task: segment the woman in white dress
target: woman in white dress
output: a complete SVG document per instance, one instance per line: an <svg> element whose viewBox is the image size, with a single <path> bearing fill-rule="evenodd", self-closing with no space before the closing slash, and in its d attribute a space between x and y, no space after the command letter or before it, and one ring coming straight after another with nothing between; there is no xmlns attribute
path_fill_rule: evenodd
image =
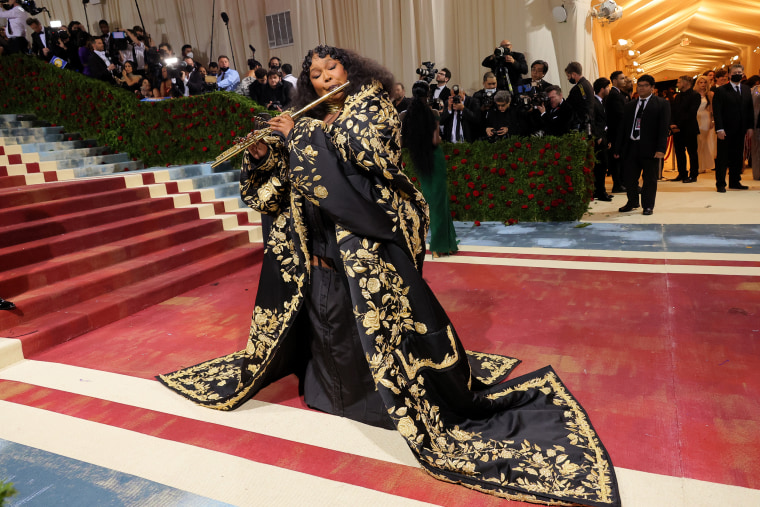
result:
<svg viewBox="0 0 760 507"><path fill-rule="evenodd" d="M701 76L697 78L694 88L701 96L701 103L697 112L697 116L700 132L698 139L699 173L705 173L714 169L714 164L716 153L716 145L717 141L714 126L711 103L709 96L709 79L705 76Z"/></svg>

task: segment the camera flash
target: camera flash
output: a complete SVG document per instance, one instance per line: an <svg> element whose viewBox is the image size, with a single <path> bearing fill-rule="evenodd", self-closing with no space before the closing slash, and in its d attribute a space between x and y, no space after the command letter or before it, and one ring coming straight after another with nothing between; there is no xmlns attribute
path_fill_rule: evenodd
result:
<svg viewBox="0 0 760 507"><path fill-rule="evenodd" d="M59 20L51 20L50 23L50 27L53 28L59 28L62 26L62 22Z"/></svg>

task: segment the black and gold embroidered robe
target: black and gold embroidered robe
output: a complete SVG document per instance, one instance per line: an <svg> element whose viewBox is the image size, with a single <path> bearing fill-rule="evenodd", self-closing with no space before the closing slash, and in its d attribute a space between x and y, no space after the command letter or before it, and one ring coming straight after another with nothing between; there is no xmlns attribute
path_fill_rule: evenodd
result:
<svg viewBox="0 0 760 507"><path fill-rule="evenodd" d="M502 356L465 351L444 311L421 276L428 222L426 201L400 171L399 122L394 107L379 84L375 83L348 97L341 115L332 125L308 117L297 122L287 141L275 135L266 140L270 148L265 160L255 167L247 156L240 181L242 198L253 208L273 217L246 350L158 377L162 383L199 404L221 410L233 410L267 384L297 369L306 330L295 321L302 307L312 268L304 206L315 205L332 221L340 256L336 268L342 273L349 288L353 314L369 371L391 419L425 470L435 477L505 498L558 505L618 506L620 502L615 475L608 455L584 411L550 367L501 383L519 361Z"/></svg>

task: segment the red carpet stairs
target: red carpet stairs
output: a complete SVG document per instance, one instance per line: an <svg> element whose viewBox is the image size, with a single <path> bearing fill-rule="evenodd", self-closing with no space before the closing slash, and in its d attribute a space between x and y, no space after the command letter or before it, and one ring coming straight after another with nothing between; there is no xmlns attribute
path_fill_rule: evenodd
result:
<svg viewBox="0 0 760 507"><path fill-rule="evenodd" d="M0 337L20 339L26 357L229 274L262 260L259 216L247 209L239 209L239 198L216 199L215 193L231 193L236 186L236 171L214 176L207 165L136 171L143 162L129 160L125 154L109 154L105 148L26 118L0 116L0 297L15 302L18 310L0 312ZM200 190L193 185L199 181L216 188Z"/></svg>

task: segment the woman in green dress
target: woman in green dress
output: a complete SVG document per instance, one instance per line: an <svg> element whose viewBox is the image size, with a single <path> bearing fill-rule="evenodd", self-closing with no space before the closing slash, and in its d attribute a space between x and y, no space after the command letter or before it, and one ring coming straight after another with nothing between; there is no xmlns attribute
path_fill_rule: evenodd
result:
<svg viewBox="0 0 760 507"><path fill-rule="evenodd" d="M438 116L427 103L429 85L424 81L419 81L414 84L412 91L413 99L407 111L403 114L402 143L409 151L416 174L421 183L423 194L429 206L430 224L430 249L434 258L444 255L451 255L457 252L457 241L452 218L449 210L445 159L440 144Z"/></svg>

